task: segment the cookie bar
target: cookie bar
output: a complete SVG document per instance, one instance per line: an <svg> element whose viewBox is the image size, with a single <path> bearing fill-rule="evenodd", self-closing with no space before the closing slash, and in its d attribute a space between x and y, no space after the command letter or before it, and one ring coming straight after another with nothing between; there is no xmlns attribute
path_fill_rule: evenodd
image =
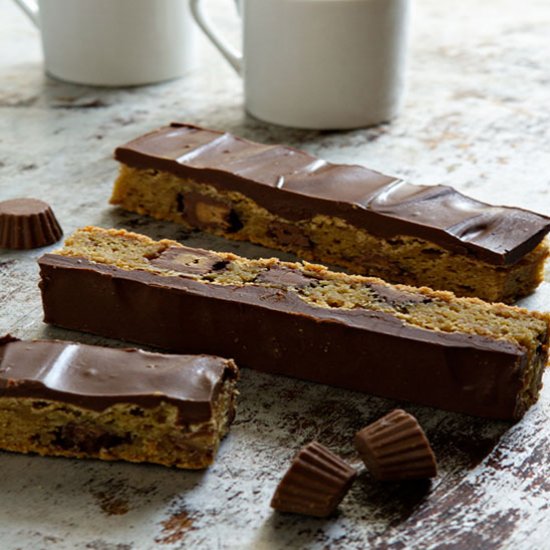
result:
<svg viewBox="0 0 550 550"><path fill-rule="evenodd" d="M52 340L19 341L8 336L0 339L0 449L25 453L31 452L45 455L152 463L201 470L212 463L221 439L227 432L234 417L237 371L234 361L212 356L168 355L132 349L116 349Z"/></svg>
<svg viewBox="0 0 550 550"><path fill-rule="evenodd" d="M481 416L508 419L519 418L537 399L548 354L550 316L500 304L488 304L477 299L459 298L447 292L389 284L379 279L332 272L320 265L287 263L274 259L249 260L230 254L190 248L169 240L155 242L148 237L120 230L89 227L76 231L61 250L39 259L45 322L185 353L210 353L234 358L240 366Z"/></svg>
<svg viewBox="0 0 550 550"><path fill-rule="evenodd" d="M331 164L289 147L258 144L224 133L182 124L171 124L116 149L115 156L121 164L119 176L114 185L111 202L128 210L211 232L231 239L244 240L293 253L302 258L341 266L355 273L380 277L390 282L449 290L460 296L476 296L489 301L511 302L535 289L542 280L544 262L549 250L544 238L550 229L550 218L517 208L491 206L463 195L448 186L419 186L358 166Z"/></svg>

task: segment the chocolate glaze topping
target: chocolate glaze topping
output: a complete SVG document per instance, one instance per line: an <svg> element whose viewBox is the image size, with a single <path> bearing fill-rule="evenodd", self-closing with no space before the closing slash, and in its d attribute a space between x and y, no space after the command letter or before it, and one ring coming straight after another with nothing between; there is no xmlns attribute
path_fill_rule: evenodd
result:
<svg viewBox="0 0 550 550"><path fill-rule="evenodd" d="M128 165L144 169L159 169L212 185L221 190L240 191L271 212L289 220L311 219L316 213L339 217L380 237L389 238L406 235L430 241L461 254L470 254L494 265L512 265L536 247L550 230L550 218L518 208L492 206L463 195L451 187L414 185L360 166L331 164L290 147L257 144L231 135L190 125L174 123L136 139L116 149L114 158Z"/></svg>
<svg viewBox="0 0 550 550"><path fill-rule="evenodd" d="M0 339L0 397L26 397L67 402L85 408L101 411L116 403L129 403L148 408L157 406L164 401L178 406L180 423L209 420L212 415L212 403L218 394L226 377L236 377L236 368L232 362L221 358L207 355L193 356L152 353L136 349L116 349L52 340L18 341L7 337Z"/></svg>
<svg viewBox="0 0 550 550"><path fill-rule="evenodd" d="M519 345L474 334L451 333L414 327L389 314L360 308L352 309L318 307L308 303L289 288L302 286L300 277L288 279L290 273L271 270L266 273L269 286L215 284L190 278L183 263L170 268L182 274L169 276L90 262L84 258L47 254L40 259L42 295L46 322L69 328L151 345L182 353L208 353L235 358L240 365L275 374L280 374L481 416L506 419L520 418L526 410L520 397L528 361L527 351ZM398 289L386 298L394 303L411 303L411 296L406 292L400 299ZM177 253L169 248L165 253L170 262ZM181 246L183 254L194 250ZM281 279L280 288L276 283L279 275Z"/></svg>

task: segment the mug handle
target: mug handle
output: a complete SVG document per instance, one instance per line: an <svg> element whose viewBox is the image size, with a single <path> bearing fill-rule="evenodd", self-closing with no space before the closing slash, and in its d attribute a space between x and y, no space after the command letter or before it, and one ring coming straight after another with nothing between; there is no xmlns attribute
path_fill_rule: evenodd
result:
<svg viewBox="0 0 550 550"><path fill-rule="evenodd" d="M243 60L243 56L238 52L223 39L213 27L203 11L202 0L190 0L190 6L191 12L196 22L208 38L239 75L242 75ZM236 5L239 9L240 2ZM17 2L26 0L16 0Z"/></svg>
<svg viewBox="0 0 550 550"><path fill-rule="evenodd" d="M38 28L40 28L39 11L38 5L35 1L31 0L14 0L15 2L28 17L34 25Z"/></svg>

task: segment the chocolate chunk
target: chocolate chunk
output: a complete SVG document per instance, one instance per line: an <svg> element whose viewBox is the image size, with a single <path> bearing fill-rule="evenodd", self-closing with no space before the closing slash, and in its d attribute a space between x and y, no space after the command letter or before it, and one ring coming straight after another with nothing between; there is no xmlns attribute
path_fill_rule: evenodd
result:
<svg viewBox="0 0 550 550"><path fill-rule="evenodd" d="M434 454L422 429L414 417L402 410L396 409L358 432L355 437L355 445L357 450L371 474L379 480L393 480L422 479L435 477L437 473L437 468Z"/></svg>
<svg viewBox="0 0 550 550"><path fill-rule="evenodd" d="M184 248L175 247L164 250L158 257L150 259L151 265L165 269L178 272L183 276L191 276L207 274L212 271L217 271L224 267L227 263L222 260L220 256L213 252L201 249Z"/></svg>
<svg viewBox="0 0 550 550"><path fill-rule="evenodd" d="M432 301L428 296L424 296L420 294L416 294L387 285L373 283L368 285L369 287L376 295L381 300L396 308L400 308L409 304L422 303L428 303Z"/></svg>
<svg viewBox="0 0 550 550"><path fill-rule="evenodd" d="M178 211L181 211L183 216L192 226L200 228L205 228L209 226L220 227L225 230L232 229L234 223L230 218L232 210L230 205L207 196L196 192L188 192L184 193L179 193L177 197L177 205Z"/></svg>
<svg viewBox="0 0 550 550"><path fill-rule="evenodd" d="M290 467L280 482L271 501L271 506L279 511L288 512L318 517L327 517L333 513L349 490L357 475L357 471L325 447L314 441L301 449L294 459Z"/></svg>
<svg viewBox="0 0 550 550"><path fill-rule="evenodd" d="M52 443L56 446L65 450L72 450L89 454L97 453L103 448L108 449L112 447L130 442L131 438L130 434L123 436L118 435L99 430L96 426L87 426L70 423L56 429Z"/></svg>
<svg viewBox="0 0 550 550"><path fill-rule="evenodd" d="M268 234L281 244L286 245L291 245L303 248L309 248L311 245L311 241L302 229L294 225L282 222L270 224Z"/></svg>
<svg viewBox="0 0 550 550"><path fill-rule="evenodd" d="M176 200L176 207L177 211L182 213L185 212L185 205L184 194L180 192L181 193L177 193Z"/></svg>
<svg viewBox="0 0 550 550"><path fill-rule="evenodd" d="M19 198L0 202L0 248L17 249L33 249L49 245L58 241L62 235L62 230L50 206L45 202L37 199L27 198Z"/></svg>
<svg viewBox="0 0 550 550"><path fill-rule="evenodd" d="M241 220L239 216L235 210L231 208L228 218L229 226L227 230L230 233L235 233L243 229L244 225Z"/></svg>
<svg viewBox="0 0 550 550"><path fill-rule="evenodd" d="M265 283L282 288L290 287L294 287L296 288L308 286L313 279L296 270L292 270L282 266L275 265L260 273L254 281L260 283L266 284Z"/></svg>

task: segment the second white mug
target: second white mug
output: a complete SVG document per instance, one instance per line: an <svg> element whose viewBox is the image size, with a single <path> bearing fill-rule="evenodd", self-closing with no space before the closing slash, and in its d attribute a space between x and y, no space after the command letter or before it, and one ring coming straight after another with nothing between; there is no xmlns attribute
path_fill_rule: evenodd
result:
<svg viewBox="0 0 550 550"><path fill-rule="evenodd" d="M398 113L403 99L410 10L411 0L241 0L240 5L243 22L243 52L235 52L214 30L204 12L202 0L190 0L192 13L205 33L224 56L244 79L245 105L248 112L261 120L286 126L315 129L345 129L370 126L390 120Z"/></svg>

